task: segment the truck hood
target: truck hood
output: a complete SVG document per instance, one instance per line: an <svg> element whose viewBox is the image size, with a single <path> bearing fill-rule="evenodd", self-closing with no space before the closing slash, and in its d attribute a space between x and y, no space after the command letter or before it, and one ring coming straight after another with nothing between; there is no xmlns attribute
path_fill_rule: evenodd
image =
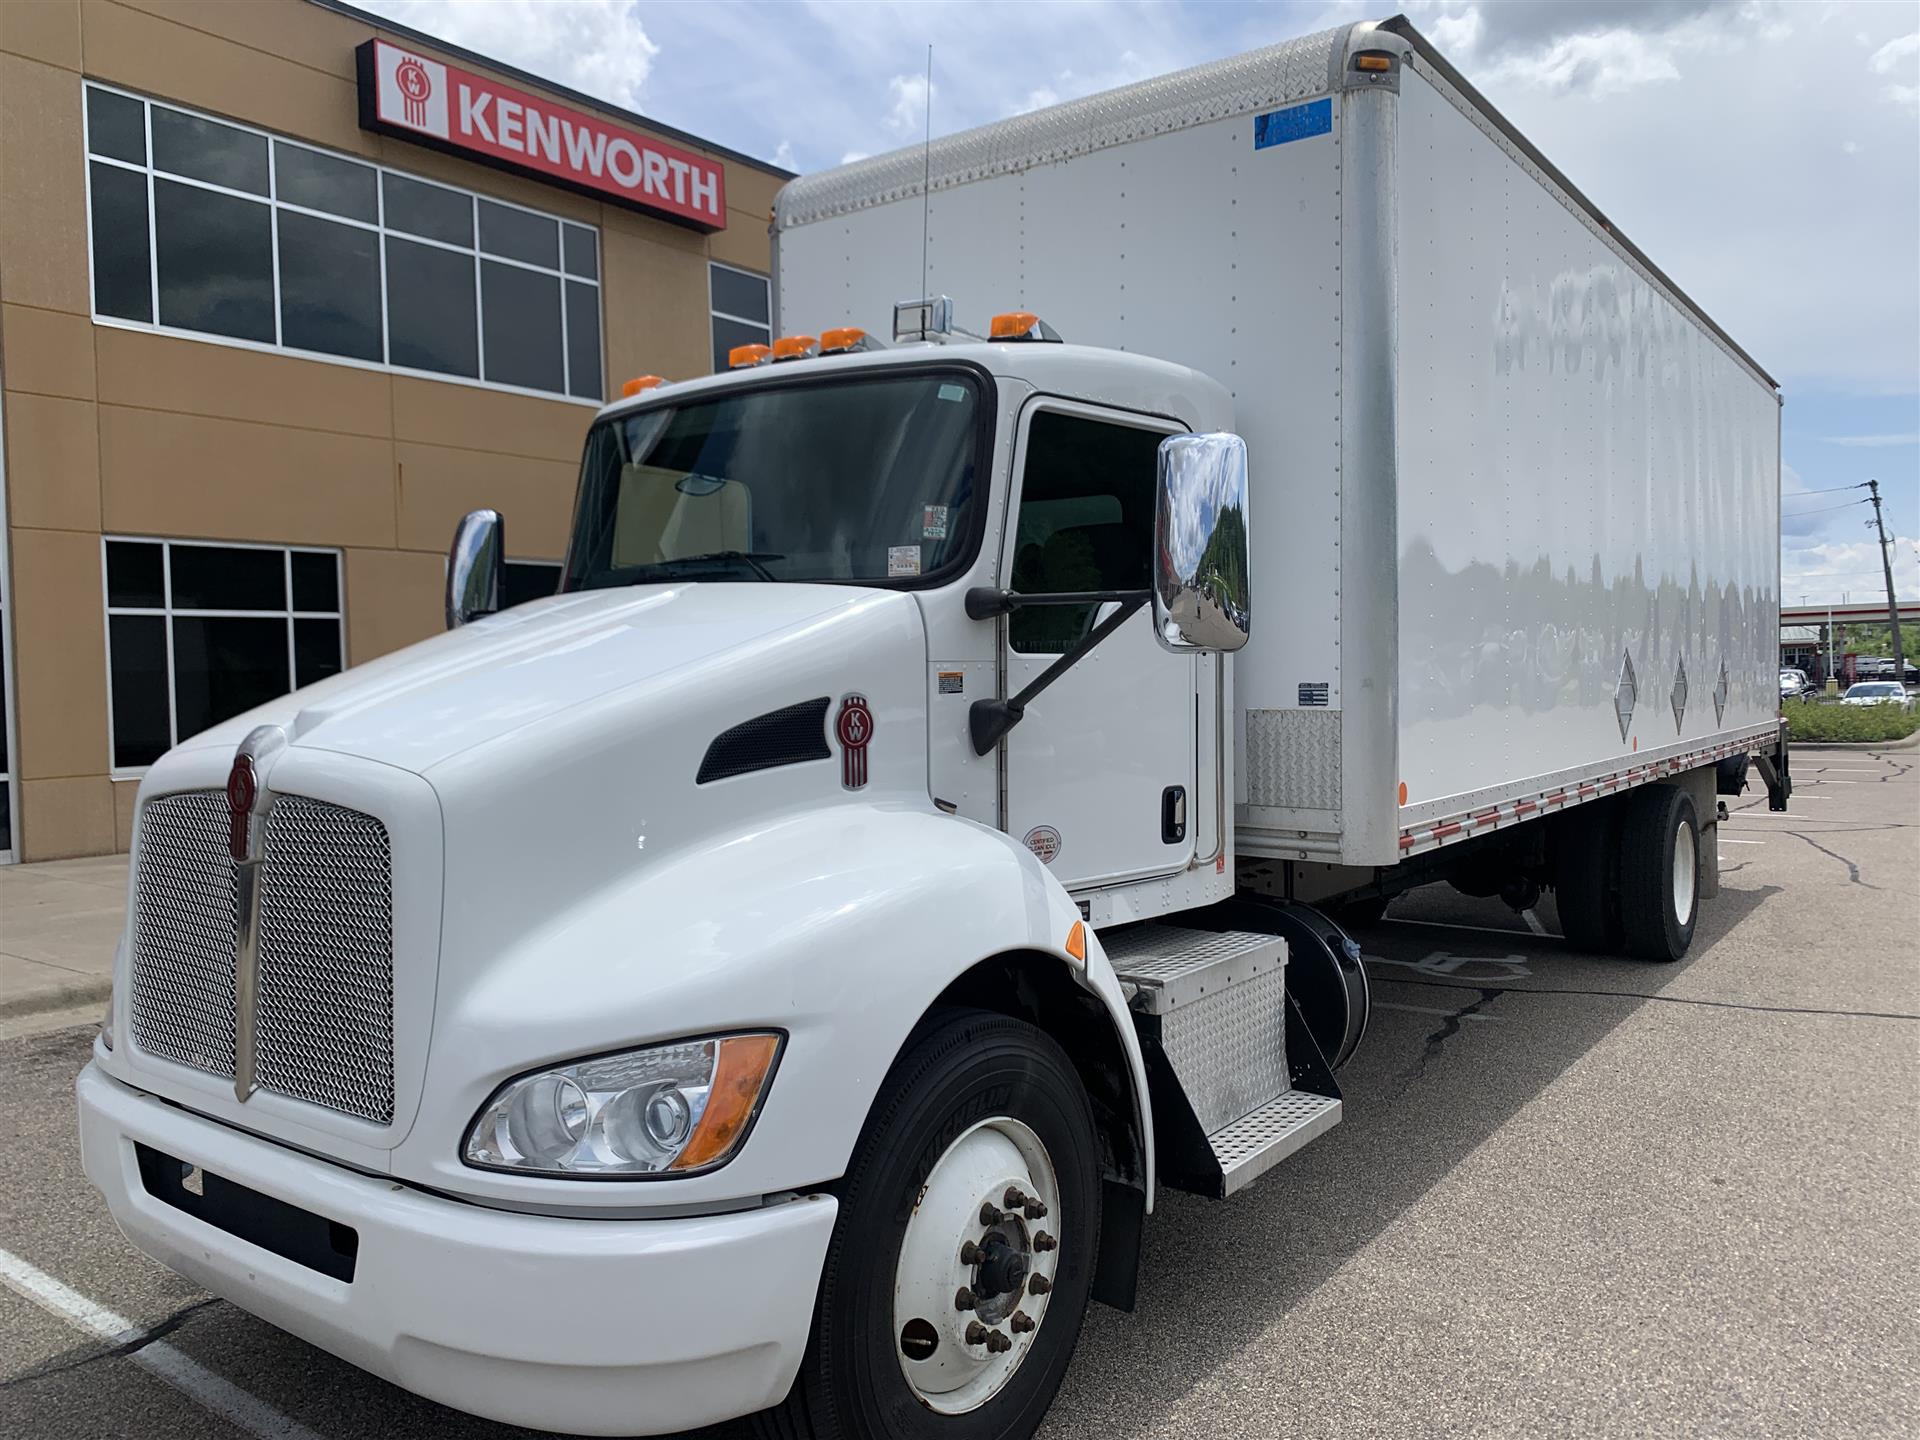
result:
<svg viewBox="0 0 1920 1440"><path fill-rule="evenodd" d="M186 742L181 750L232 749L258 724L281 725L292 745L361 757L422 774L455 756L625 687L658 685L679 671L745 649L787 644L894 595L844 586L708 582L573 593L521 606L390 654L237 717Z"/></svg>

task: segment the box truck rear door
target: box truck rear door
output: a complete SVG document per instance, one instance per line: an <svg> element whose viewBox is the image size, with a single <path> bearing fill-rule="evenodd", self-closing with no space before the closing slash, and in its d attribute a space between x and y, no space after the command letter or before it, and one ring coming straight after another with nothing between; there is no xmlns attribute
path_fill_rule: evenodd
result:
<svg viewBox="0 0 1920 1440"><path fill-rule="evenodd" d="M1165 651L1153 637L1150 610L1143 609L1037 697L1006 740L1008 830L1034 850L1069 888L1088 888L1174 872L1186 867L1194 851L1197 660ZM1015 456L1016 493L1002 557L1003 584L1023 594L1147 588L1150 579L1157 444L1178 426L1152 418L1040 396L1023 413ZM1105 617L1095 606L1018 609L1006 619L1006 694L1015 694Z"/></svg>

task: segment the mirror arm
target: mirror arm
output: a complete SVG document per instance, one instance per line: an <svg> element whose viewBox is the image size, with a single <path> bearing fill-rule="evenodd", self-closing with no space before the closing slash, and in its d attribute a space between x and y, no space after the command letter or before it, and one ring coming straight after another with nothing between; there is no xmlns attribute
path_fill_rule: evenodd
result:
<svg viewBox="0 0 1920 1440"><path fill-rule="evenodd" d="M1055 606L1097 605L1116 602L1125 603L1138 599L1141 604L1151 595L1147 590L1110 590L1026 595L1017 591L982 586L969 588L964 595L964 607L969 619L979 620L991 618L1025 608Z"/></svg>
<svg viewBox="0 0 1920 1440"><path fill-rule="evenodd" d="M1092 592L1027 597L981 587L968 591L967 600L970 615L976 595L1003 597L1012 602L1007 609L1036 604L1081 604L1119 602L1119 609L1085 636L1074 648L1063 654L1011 699L985 699L974 702L969 711L970 738L977 755L988 754L1003 736L1019 723L1028 704L1148 603L1152 593L1148 590Z"/></svg>

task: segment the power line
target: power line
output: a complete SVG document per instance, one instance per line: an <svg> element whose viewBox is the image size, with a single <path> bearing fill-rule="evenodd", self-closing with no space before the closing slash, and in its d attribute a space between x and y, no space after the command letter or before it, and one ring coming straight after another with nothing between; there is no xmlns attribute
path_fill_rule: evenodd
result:
<svg viewBox="0 0 1920 1440"><path fill-rule="evenodd" d="M1860 499L1801 511L1781 511L1782 518L1798 518L1869 503L1864 497Z"/></svg>
<svg viewBox="0 0 1920 1440"><path fill-rule="evenodd" d="M1866 482L1860 482L1856 484L1808 490L1804 490L1783 494L1782 500L1796 498L1802 495L1813 495L1829 493L1835 493L1846 490L1866 488Z"/></svg>

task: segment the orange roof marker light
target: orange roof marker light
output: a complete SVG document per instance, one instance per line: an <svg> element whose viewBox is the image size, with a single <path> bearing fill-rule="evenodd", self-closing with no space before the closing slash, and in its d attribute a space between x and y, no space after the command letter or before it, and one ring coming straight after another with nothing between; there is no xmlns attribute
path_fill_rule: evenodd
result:
<svg viewBox="0 0 1920 1440"><path fill-rule="evenodd" d="M776 338L772 348L772 361L777 363L814 357L819 354L819 340L812 335L797 334Z"/></svg>
<svg viewBox="0 0 1920 1440"><path fill-rule="evenodd" d="M1061 343L1062 336L1033 312L1017 311L998 314L992 317L989 338L994 341L1040 342Z"/></svg>
<svg viewBox="0 0 1920 1440"><path fill-rule="evenodd" d="M880 350L887 347L882 342L863 329L849 326L825 329L820 338L820 354L832 354Z"/></svg>
<svg viewBox="0 0 1920 1440"><path fill-rule="evenodd" d="M1355 54L1352 64L1355 70L1373 73L1388 73L1394 69L1394 57L1391 52L1379 51L1365 51Z"/></svg>
<svg viewBox="0 0 1920 1440"><path fill-rule="evenodd" d="M668 383L663 377L656 375L644 375L627 380L622 387L621 394L625 399L654 388L658 388Z"/></svg>
<svg viewBox="0 0 1920 1440"><path fill-rule="evenodd" d="M749 368L767 363L772 359L773 351L771 346L759 343L751 343L730 348L728 356L729 369Z"/></svg>

